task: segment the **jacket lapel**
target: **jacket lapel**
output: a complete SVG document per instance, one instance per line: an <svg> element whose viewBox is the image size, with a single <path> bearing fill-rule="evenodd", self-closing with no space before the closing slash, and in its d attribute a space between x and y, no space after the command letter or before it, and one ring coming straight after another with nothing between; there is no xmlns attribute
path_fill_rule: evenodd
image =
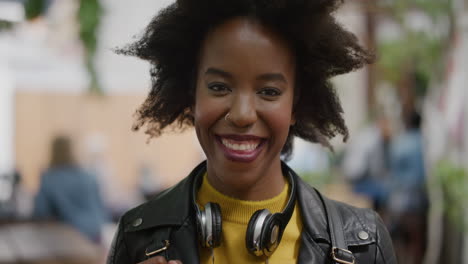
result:
<svg viewBox="0 0 468 264"><path fill-rule="evenodd" d="M309 264L327 263L327 253L317 244L316 240L319 240L329 244L330 242L329 236L327 232L327 221L325 217L325 212L322 203L315 190L301 179L297 176L298 183L297 198L302 215L303 227L304 229L301 235L301 244L298 259L298 263L303 264Z"/></svg>
<svg viewBox="0 0 468 264"><path fill-rule="evenodd" d="M173 187L157 195L155 198L139 207L130 214L127 218L130 222L126 224L125 232L130 232L163 226L181 226L189 217L194 209L191 197L193 180L198 173L205 168L205 162L203 162L192 171L190 175ZM141 222L136 225L132 223L137 219L141 219Z"/></svg>
<svg viewBox="0 0 468 264"><path fill-rule="evenodd" d="M195 177L205 166L205 161L193 170L190 175L173 187L161 193L152 200L130 212L126 219L124 231L129 234L136 233L140 231L151 232L147 242L141 242L146 244L146 252L151 251L156 251L165 247L165 240L169 240L170 246L154 255L162 255L171 260L180 260L184 263L199 263L196 223L193 217L192 199L191 197L193 181ZM142 253L137 253L139 259L145 255L145 248Z"/></svg>
<svg viewBox="0 0 468 264"><path fill-rule="evenodd" d="M196 237L197 233L196 226L189 218L180 228L174 231L171 237L171 240L173 243L172 247L168 251L168 259L173 260L177 259L182 261L182 263L188 263L199 264L199 258L200 260L199 251L198 238Z"/></svg>

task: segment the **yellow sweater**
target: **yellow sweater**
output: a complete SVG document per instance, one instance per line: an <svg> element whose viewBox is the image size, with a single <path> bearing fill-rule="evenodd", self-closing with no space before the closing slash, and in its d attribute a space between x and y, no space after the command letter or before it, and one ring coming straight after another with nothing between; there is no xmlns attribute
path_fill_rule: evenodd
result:
<svg viewBox="0 0 468 264"><path fill-rule="evenodd" d="M202 185L198 193L197 202L201 207L209 202L215 202L220 205L222 213L222 233L221 246L214 249L214 264L221 264L256 263L265 263L264 259L250 255L246 248L245 241L245 237L247 226L251 216L257 210L266 208L273 213L280 212L286 205L288 198L289 185L286 185L282 192L277 196L267 200L259 201L245 201L229 197L220 193L210 185L205 174ZM296 263L298 255L300 243L300 235L302 228L302 221L299 212L297 202L292 216L286 228L279 246L267 262L270 264L283 264ZM212 264L211 250L206 248L200 248L200 263L207 264Z"/></svg>

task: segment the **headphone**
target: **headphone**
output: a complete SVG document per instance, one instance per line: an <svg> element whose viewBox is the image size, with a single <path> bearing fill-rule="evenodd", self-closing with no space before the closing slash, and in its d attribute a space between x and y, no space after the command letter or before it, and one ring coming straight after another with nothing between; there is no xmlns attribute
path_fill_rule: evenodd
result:
<svg viewBox="0 0 468 264"><path fill-rule="evenodd" d="M280 243L284 231L293 213L296 199L297 180L296 179L297 175L283 162L281 163L283 175L287 175L291 188L290 194L285 209L281 212L272 214L268 209L257 210L251 217L248 223L245 242L248 252L254 256L263 257L267 257L271 256ZM203 162L195 176L194 182L192 184L192 200L196 213L196 223L199 243L203 247L212 249L220 246L222 233L222 220L220 207L217 203L209 202L201 209L196 202L196 194L202 183L203 176L206 172L206 162Z"/></svg>

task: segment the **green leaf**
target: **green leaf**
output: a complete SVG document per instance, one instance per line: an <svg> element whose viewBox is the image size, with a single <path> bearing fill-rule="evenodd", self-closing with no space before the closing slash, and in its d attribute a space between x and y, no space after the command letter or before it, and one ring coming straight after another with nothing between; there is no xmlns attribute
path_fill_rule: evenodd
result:
<svg viewBox="0 0 468 264"><path fill-rule="evenodd" d="M24 3L24 7L25 15L26 19L30 20L38 17L43 15L45 13L47 5L46 0L26 0Z"/></svg>
<svg viewBox="0 0 468 264"><path fill-rule="evenodd" d="M80 26L79 35L85 49L86 55L86 67L91 80L89 90L91 93L95 93L102 94L103 92L99 82L98 75L94 64L94 60L97 47L98 39L98 31L103 11L102 7L98 0L80 0L78 12L77 16Z"/></svg>

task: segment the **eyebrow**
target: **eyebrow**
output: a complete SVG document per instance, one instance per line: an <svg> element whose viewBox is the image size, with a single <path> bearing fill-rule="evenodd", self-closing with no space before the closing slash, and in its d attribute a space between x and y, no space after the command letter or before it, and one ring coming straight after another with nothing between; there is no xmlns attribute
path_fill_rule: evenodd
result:
<svg viewBox="0 0 468 264"><path fill-rule="evenodd" d="M266 74L262 74L258 77L257 78L258 80L267 81L278 81L283 82L287 84L288 83L284 75L280 73L264 73Z"/></svg>
<svg viewBox="0 0 468 264"><path fill-rule="evenodd" d="M218 75L227 79L233 79L232 74L230 74L230 73L217 68L216 68L211 67L206 70L205 75Z"/></svg>
<svg viewBox="0 0 468 264"><path fill-rule="evenodd" d="M266 73L259 75L256 80L267 81L278 81L283 82L287 84L288 83L284 75L280 73ZM217 75L227 79L232 79L233 75L230 73L225 71L218 68L210 67L205 71L205 75Z"/></svg>

